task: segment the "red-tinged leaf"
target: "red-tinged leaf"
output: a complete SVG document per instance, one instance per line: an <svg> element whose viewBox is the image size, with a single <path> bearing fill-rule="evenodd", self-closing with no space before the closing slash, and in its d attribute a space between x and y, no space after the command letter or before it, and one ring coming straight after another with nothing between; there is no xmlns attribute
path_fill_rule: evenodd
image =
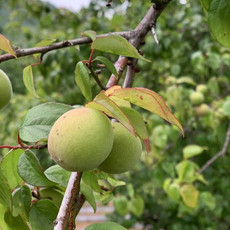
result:
<svg viewBox="0 0 230 230"><path fill-rule="evenodd" d="M121 89L121 86L117 85L116 85L110 88L105 91L105 95L107 96L114 93L116 91L114 90Z"/></svg>
<svg viewBox="0 0 230 230"><path fill-rule="evenodd" d="M117 89L115 88L112 93L111 93L107 96L116 96L122 99L129 101L129 102L147 110L161 117L170 123L176 125L181 131L184 137L184 131L182 126L175 116L172 113L166 104L161 96L155 92L145 88L136 87L138 88L123 88ZM109 90L112 91L112 89Z"/></svg>
<svg viewBox="0 0 230 230"><path fill-rule="evenodd" d="M86 30L88 31L84 31L84 32L80 34L83 36L89 37L93 42L96 38L96 32L91 30Z"/></svg>
<svg viewBox="0 0 230 230"><path fill-rule="evenodd" d="M29 66L25 67L23 71L23 80L24 84L27 89L34 97L39 98L39 96L37 94L35 89L33 76L32 67L30 64Z"/></svg>
<svg viewBox="0 0 230 230"><path fill-rule="evenodd" d="M106 96L104 91L101 91L95 98L93 102L89 102L86 106L92 108L97 109L107 114L107 115L116 119L133 134L136 135L135 131L131 123L127 117L117 105L110 99Z"/></svg>
<svg viewBox="0 0 230 230"><path fill-rule="evenodd" d="M96 38L93 42L91 46L91 49L99 50L100 51L128 57L131 57L144 60L148 62L152 62L140 55L136 48L131 44L124 38L122 36L116 35L108 35L110 36Z"/></svg>
<svg viewBox="0 0 230 230"><path fill-rule="evenodd" d="M6 37L1 34L0 35L0 49L5 51L5 52L9 53L15 57L16 58L17 58L16 53L15 55L14 51L11 46L10 42Z"/></svg>

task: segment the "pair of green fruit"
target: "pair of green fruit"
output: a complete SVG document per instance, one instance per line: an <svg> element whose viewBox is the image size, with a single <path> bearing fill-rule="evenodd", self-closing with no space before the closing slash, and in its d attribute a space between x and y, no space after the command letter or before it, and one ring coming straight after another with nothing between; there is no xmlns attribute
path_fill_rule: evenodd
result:
<svg viewBox="0 0 230 230"><path fill-rule="evenodd" d="M1 109L6 105L8 104L11 98L12 92L12 88L11 83L7 75L0 69L0 109Z"/></svg>
<svg viewBox="0 0 230 230"><path fill-rule="evenodd" d="M140 139L129 132L124 126L117 122L111 122L102 112L88 108L76 108L65 113L56 121L51 130L48 139L48 151L55 162L68 171L86 171L98 168L105 172L114 174L121 173L131 170L137 163L140 158L142 147Z"/></svg>

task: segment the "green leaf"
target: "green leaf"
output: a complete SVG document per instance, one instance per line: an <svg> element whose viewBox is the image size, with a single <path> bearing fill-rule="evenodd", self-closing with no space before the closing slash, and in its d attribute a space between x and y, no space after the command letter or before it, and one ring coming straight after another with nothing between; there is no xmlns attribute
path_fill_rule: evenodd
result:
<svg viewBox="0 0 230 230"><path fill-rule="evenodd" d="M176 82L178 84L186 83L190 85L194 85L195 87L196 83L192 78L188 77L181 77L177 79Z"/></svg>
<svg viewBox="0 0 230 230"><path fill-rule="evenodd" d="M204 151L209 149L208 148L208 147L201 146L195 145L189 145L183 148L183 155L184 159L187 159L200 154Z"/></svg>
<svg viewBox="0 0 230 230"><path fill-rule="evenodd" d="M44 172L47 178L51 181L58 184L63 187L67 187L68 182L71 174L72 173L62 168L59 165L55 165L50 167Z"/></svg>
<svg viewBox="0 0 230 230"><path fill-rule="evenodd" d="M0 165L10 187L10 189L14 189L15 187L23 185L22 184L22 180L18 173L17 168L17 166L19 158L24 151L25 150L18 149L16 150L11 150L3 159Z"/></svg>
<svg viewBox="0 0 230 230"><path fill-rule="evenodd" d="M223 112L225 115L230 117L230 99L228 99L228 100L224 102L222 106Z"/></svg>
<svg viewBox="0 0 230 230"><path fill-rule="evenodd" d="M0 204L2 204L6 207L10 208L11 211L12 208L12 197L10 188L5 177L1 168L0 169Z"/></svg>
<svg viewBox="0 0 230 230"><path fill-rule="evenodd" d="M124 38L120 36L116 35L108 35L110 36L96 38L93 42L91 46L91 49L93 49L101 51L118 55L126 56L127 57L131 57L144 60L148 62L152 62L150 60L146 59L142 56L139 53L136 48L132 45Z"/></svg>
<svg viewBox="0 0 230 230"><path fill-rule="evenodd" d="M130 121L129 120L118 106L111 100L106 96L104 91L102 91L95 97L94 101L88 103L86 106L87 107L95 109L102 111L107 114L107 115L116 119L125 127L132 133L135 134L135 131Z"/></svg>
<svg viewBox="0 0 230 230"><path fill-rule="evenodd" d="M108 96L116 96L120 98L147 110L161 117L170 123L176 125L180 130L183 135L184 135L183 127L177 119L172 113L166 104L161 96L155 92L145 88L135 87L137 88L119 88L117 86L110 88L109 91L110 92Z"/></svg>
<svg viewBox="0 0 230 230"><path fill-rule="evenodd" d="M214 210L216 207L216 201L213 195L209 192L202 192L199 197L200 199L204 204L206 206L211 210Z"/></svg>
<svg viewBox="0 0 230 230"><path fill-rule="evenodd" d="M39 98L39 97L35 89L34 82L33 74L32 70L32 66L30 65L26 67L23 70L23 80L24 84L27 89L34 97Z"/></svg>
<svg viewBox="0 0 230 230"><path fill-rule="evenodd" d="M89 37L93 42L96 38L96 32L91 30L86 30L88 31L84 31L84 32L80 34L83 36Z"/></svg>
<svg viewBox="0 0 230 230"><path fill-rule="evenodd" d="M6 211L4 215L4 220L7 226L7 228L3 230L30 230L30 228L28 226L23 220L20 216L15 217L9 212L11 211Z"/></svg>
<svg viewBox="0 0 230 230"><path fill-rule="evenodd" d="M208 23L210 30L212 34L217 40L220 44L229 48L230 46L230 28L229 24L230 18L230 7L229 0L212 0L208 9Z"/></svg>
<svg viewBox="0 0 230 230"><path fill-rule="evenodd" d="M98 179L97 176L96 176L94 171L87 171L83 173L82 179L84 182L86 184L92 188L95 192L100 193L101 191L101 189L98 183Z"/></svg>
<svg viewBox="0 0 230 230"><path fill-rule="evenodd" d="M45 103L34 107L28 111L24 120L19 130L20 137L23 141L30 142L36 142L42 139L48 138L48 135L55 121L63 114L68 111L72 109L72 107L68 105L57 103L52 102L50 103Z"/></svg>
<svg viewBox="0 0 230 230"><path fill-rule="evenodd" d="M197 173L199 169L198 165L190 161L186 160L184 160L176 166L176 170L179 177L179 182L183 182L192 183L195 179L196 181L196 171Z"/></svg>
<svg viewBox="0 0 230 230"><path fill-rule="evenodd" d="M91 101L92 99L92 95L90 83L90 78L88 70L84 63L80 61L80 62L77 63L75 70L75 80L83 95L86 99L86 100Z"/></svg>
<svg viewBox="0 0 230 230"><path fill-rule="evenodd" d="M94 59L104 64L107 69L113 74L116 76L114 77L118 77L118 75L117 71L112 62L108 59L102 56L98 56Z"/></svg>
<svg viewBox="0 0 230 230"><path fill-rule="evenodd" d="M21 155L18 162L18 172L22 179L27 183L31 185L38 186L54 186L57 184L55 183L54 183L48 179L47 178L43 172L42 168L38 160L34 154L30 151L27 151Z"/></svg>
<svg viewBox="0 0 230 230"><path fill-rule="evenodd" d="M60 207L63 199L63 194L60 190L49 187L50 188L46 188L40 189L40 199L48 199L52 201L57 207Z"/></svg>
<svg viewBox="0 0 230 230"><path fill-rule="evenodd" d="M6 37L1 34L0 35L0 49L3 50L8 53L12 55L16 58L17 58L17 57L14 51L11 46L10 42Z"/></svg>
<svg viewBox="0 0 230 230"><path fill-rule="evenodd" d="M83 195L84 195L86 199L92 207L94 211L95 214L96 210L96 203L91 187L84 183L81 183L80 190Z"/></svg>
<svg viewBox="0 0 230 230"><path fill-rule="evenodd" d="M181 187L180 192L182 199L186 206L190 207L191 208L196 208L198 204L199 191L191 184L186 184Z"/></svg>
<svg viewBox="0 0 230 230"><path fill-rule="evenodd" d="M167 190L167 193L168 195L173 201L178 202L180 198L180 187L178 183L174 182L170 184Z"/></svg>
<svg viewBox="0 0 230 230"><path fill-rule="evenodd" d="M205 10L209 10L208 9L212 0L200 0L200 1L202 5Z"/></svg>
<svg viewBox="0 0 230 230"><path fill-rule="evenodd" d="M101 195L100 200L102 204L106 204L110 202L113 198L113 193L110 191L106 192L105 192Z"/></svg>
<svg viewBox="0 0 230 230"><path fill-rule="evenodd" d="M95 223L85 228L85 230L128 230L122 226L117 224L113 222L104 222L102 223Z"/></svg>
<svg viewBox="0 0 230 230"><path fill-rule="evenodd" d="M25 185L24 186L20 188L13 193L13 215L16 216L20 215L25 221L28 221L28 217L31 203L31 191L29 187Z"/></svg>
<svg viewBox="0 0 230 230"><path fill-rule="evenodd" d="M126 185L126 182L119 180L116 179L111 177L111 176L107 178L109 179L107 179L109 183L110 183L112 187L117 187Z"/></svg>
<svg viewBox="0 0 230 230"><path fill-rule="evenodd" d="M120 197L116 197L113 199L113 203L116 210L120 215L125 216L127 213L128 215L128 201L126 197L124 196L118 196Z"/></svg>
<svg viewBox="0 0 230 230"><path fill-rule="evenodd" d="M29 213L29 221L31 226L33 230L53 230L54 226L54 223L53 223L57 216L58 212L58 208L54 205L52 201L48 200L39 200L39 201L33 204Z"/></svg>
<svg viewBox="0 0 230 230"><path fill-rule="evenodd" d="M150 151L149 138L148 132L144 121L143 118L139 112L132 108L126 107L120 107L122 111L126 116L129 120L133 126L136 133L141 139L142 140L144 141L146 148L148 152Z"/></svg>
<svg viewBox="0 0 230 230"><path fill-rule="evenodd" d="M41 41L34 46L35 47L41 47L50 45L56 41L56 39L45 39ZM42 54L39 53L37 54L32 55L36 58L40 56Z"/></svg>
<svg viewBox="0 0 230 230"><path fill-rule="evenodd" d="M129 200L128 207L128 208L132 214L133 213L135 216L140 217L142 215L144 208L144 201L142 197L138 195L136 195L133 199L132 198L130 202Z"/></svg>

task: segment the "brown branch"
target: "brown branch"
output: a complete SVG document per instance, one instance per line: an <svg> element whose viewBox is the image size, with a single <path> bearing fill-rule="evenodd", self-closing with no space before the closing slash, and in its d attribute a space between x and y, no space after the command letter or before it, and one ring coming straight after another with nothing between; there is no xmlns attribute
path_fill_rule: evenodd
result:
<svg viewBox="0 0 230 230"><path fill-rule="evenodd" d="M230 140L230 120L228 124L228 129L227 129L225 141L223 146L221 150L222 151L220 151L204 164L200 170L199 173L203 173L206 169L220 157L225 155L227 152L228 147Z"/></svg>
<svg viewBox="0 0 230 230"><path fill-rule="evenodd" d="M133 58L129 60L129 64L128 65L126 74L125 79L123 84L123 88L126 88L131 87L134 80L135 72L136 74L136 69L137 59L133 59Z"/></svg>
<svg viewBox="0 0 230 230"><path fill-rule="evenodd" d="M51 51L64 48L71 47L78 45L87 44L92 42L92 40L91 39L87 37L82 37L84 38L78 38L76 39L63 41L52 44L48 46L40 47L29 48L23 49L16 49L15 52L17 58L28 56L39 53L43 55ZM128 40L136 35L136 31L125 31L123 32L117 32L105 34L97 36L98 37L105 37L112 34L114 35L118 35L122 36ZM13 55L9 54L3 54L5 55L0 55L0 63L11 59L15 59L15 57Z"/></svg>
<svg viewBox="0 0 230 230"><path fill-rule="evenodd" d="M134 31L135 32L136 32L135 36L131 37L130 38L129 40L132 45L138 49L141 46L144 39L146 35L155 25L158 18L162 12L164 10L171 0L164 0L162 4L152 5L147 13L140 23L138 25ZM115 64L115 67L117 71L121 70L123 71L126 67L128 62L128 58L120 56L118 60ZM106 88L109 88L117 84L120 78L116 79L117 78L113 75L112 74L107 84Z"/></svg>
<svg viewBox="0 0 230 230"><path fill-rule="evenodd" d="M54 230L65 230L69 220L69 216L74 204L75 197L79 194L80 190L80 181L82 176L82 172L76 173L78 172L72 172L66 189L61 206L59 210L58 216L54 222Z"/></svg>

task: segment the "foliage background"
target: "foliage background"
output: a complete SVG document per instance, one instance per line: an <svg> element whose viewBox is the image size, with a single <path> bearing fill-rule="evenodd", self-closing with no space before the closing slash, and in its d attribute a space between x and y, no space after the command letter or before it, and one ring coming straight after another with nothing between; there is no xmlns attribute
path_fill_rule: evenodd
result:
<svg viewBox="0 0 230 230"><path fill-rule="evenodd" d="M196 181L193 183L200 192L198 206L194 209L188 208L180 201L176 202L167 195L163 188L164 183L167 178L177 179L177 174L175 168L177 164L183 160L183 150L185 146L193 144L209 147L205 152L191 159L200 167L223 147L229 118L223 106L230 98L229 94L230 90L230 56L229 49L220 46L210 35L202 8L198 1L190 1L184 6L177 1L173 1L158 20L157 29L160 45L155 45L151 33L146 38L146 44L142 47L145 57L152 60L151 64L139 61L138 65L141 71L136 75L134 85L148 88L161 94L181 122L185 130L185 138L182 138L178 131L159 118L144 111L141 111L147 123L152 147L152 152L148 155L144 152L140 163L134 171L121 175L120 178L126 181L128 186L116 190L117 201L125 195L125 205L135 191L144 201L145 207L141 214L134 212L134 208L126 212L119 211L119 202L117 202L115 213L109 217L127 227L134 225L137 221L141 222L151 229L192 229L230 229L229 207L230 185L229 177L230 149L224 158L220 158L203 173L206 183ZM134 29L149 8L150 3L139 1L129 1L126 7L115 1L113 9L108 10L103 1L92 0L89 8L83 9L77 14L64 9L56 9L51 5L38 1L20 0L12 0L6 1L0 0L0 32L8 38L15 47L32 47L43 39L55 39L59 41L80 37L81 32L89 29L94 30L99 34L110 32ZM37 93L46 101L56 101L73 105L86 103L74 81L74 70L76 63L80 60L88 58L90 50L88 44L84 46L53 51L44 56L43 64L33 68ZM0 136L1 144L16 145L17 131L27 110L42 102L27 93L22 80L22 71L24 67L37 62L34 56L1 63L1 68L8 74L13 84L14 94L10 104L1 111L0 118ZM197 107L192 105L189 98L191 92L195 91L198 84L205 84L208 88L204 101L209 107L211 112L205 116L197 115ZM46 150L36 153L44 168L53 164ZM100 77L104 83L109 79L109 72L103 71ZM99 92L98 86L92 81L94 96ZM106 55L114 62L117 57L113 55ZM6 154L7 150L0 151L2 155Z"/></svg>

